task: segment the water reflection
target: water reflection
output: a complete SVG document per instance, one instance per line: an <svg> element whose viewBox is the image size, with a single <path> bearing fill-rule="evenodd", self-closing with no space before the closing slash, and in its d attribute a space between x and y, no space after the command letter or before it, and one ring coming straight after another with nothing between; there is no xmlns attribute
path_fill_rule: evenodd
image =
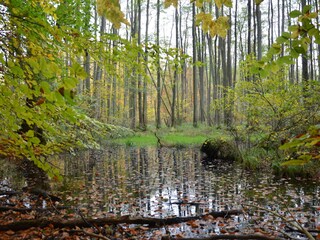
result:
<svg viewBox="0 0 320 240"><path fill-rule="evenodd" d="M319 205L319 186L312 182L299 182L293 183L286 179L275 180L270 173L254 172L245 171L235 164L227 163L211 165L206 164L202 161L200 152L196 149L138 148L122 148L107 148L101 151L89 151L80 153L74 156L66 156L64 165L65 183L67 189L65 198L71 196L80 206L97 216L109 214L151 217L186 216L198 215L214 210L216 211L239 208L244 204L258 203L263 206L275 210L288 209L305 209ZM309 213L314 215L318 214L315 207L313 212Z"/></svg>

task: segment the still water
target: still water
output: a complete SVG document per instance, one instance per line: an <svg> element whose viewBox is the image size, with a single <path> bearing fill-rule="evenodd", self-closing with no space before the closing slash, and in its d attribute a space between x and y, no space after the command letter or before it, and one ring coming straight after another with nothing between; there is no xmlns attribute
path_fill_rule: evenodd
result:
<svg viewBox="0 0 320 240"><path fill-rule="evenodd" d="M148 148L112 147L99 151L82 152L73 156L65 156L64 170L66 194L65 198L75 202L88 211L90 215L103 216L107 214L152 217L191 216L203 214L209 211L216 211L247 208L252 209L257 206L270 210L270 212L256 210L252 217L255 221L270 222L275 221L279 218L272 215L271 211L297 218L306 227L316 228L319 224L319 207L320 203L319 198L320 188L318 182L307 180L296 180L274 177L271 172L253 171L247 171L237 164L221 162L217 164L209 164L203 161L199 149Z"/></svg>
<svg viewBox="0 0 320 240"><path fill-rule="evenodd" d="M73 206L78 206L88 216L101 217L116 216L147 217L165 218L174 216L179 217L202 215L211 211L218 211L234 209L246 209L246 213L235 216L229 223L222 223L226 226L232 225L232 230L248 233L258 226L262 230L275 232L286 230L282 219L274 213L279 214L289 220L298 220L300 224L306 228L313 229L320 228L320 189L319 182L310 180L277 178L270 172L260 171L248 171L244 169L237 163L223 162L213 164L203 161L201 153L198 149L186 148L182 149L168 148L160 148L109 147L102 150L79 152L73 155L63 155L56 158L55 163L59 165L64 176L63 183L53 187L66 202ZM223 229L216 221L211 224L204 223L204 237L209 233L220 234ZM185 224L179 231L190 232L186 236L202 236L200 231L193 235ZM12 184L15 179L20 179L18 175L7 178ZM6 168L2 168L0 175L12 174L12 171L4 172ZM16 184L24 184L21 178ZM293 234L301 240L305 237Z"/></svg>

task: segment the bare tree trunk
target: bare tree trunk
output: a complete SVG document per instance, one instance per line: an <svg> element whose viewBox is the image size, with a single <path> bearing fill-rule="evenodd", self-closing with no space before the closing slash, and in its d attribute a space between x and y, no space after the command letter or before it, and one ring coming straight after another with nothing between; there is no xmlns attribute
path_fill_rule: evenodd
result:
<svg viewBox="0 0 320 240"><path fill-rule="evenodd" d="M176 116L175 112L176 106L176 93L177 95L176 87L178 83L178 64L176 64L174 72L174 77L172 89L172 95L171 114L171 126L174 127L175 127L176 123ZM179 21L178 10L176 7L175 12L175 25L176 37L175 42L176 46L176 61L178 61L179 55L178 51L179 47Z"/></svg>
<svg viewBox="0 0 320 240"><path fill-rule="evenodd" d="M237 28L237 18L238 4L238 0L235 0L235 9L234 24L234 63L233 80L233 85L234 87L236 83L237 69L237 56L238 50L237 52L238 46L238 42L237 35L238 37Z"/></svg>
<svg viewBox="0 0 320 240"><path fill-rule="evenodd" d="M160 69L161 71L160 64L160 54L158 50L157 63L157 96L156 115L156 127L159 128L161 127L161 80ZM160 4L160 0L157 0L157 10L156 35L156 44L159 48L160 44Z"/></svg>
<svg viewBox="0 0 320 240"><path fill-rule="evenodd" d="M130 77L128 78L130 79L129 84L129 110L130 126L132 129L136 128L136 114L137 94L137 88L136 75L136 71L135 69L131 70L133 71ZM133 0L132 0L131 7L131 38L134 38L136 33L137 33L137 26L138 22L137 17L137 3Z"/></svg>
<svg viewBox="0 0 320 240"><path fill-rule="evenodd" d="M247 45L247 53L250 54L251 52L251 14L252 16L251 11L251 7L252 9L251 2L253 0L248 0L247 4L248 18L248 30Z"/></svg>
<svg viewBox="0 0 320 240"><path fill-rule="evenodd" d="M208 81L208 85L207 104L207 122L210 127L212 125L211 112L210 106L211 104L211 90L213 83L215 75L214 70L214 61L213 63L214 54L212 45L213 45L212 41L212 37L208 34L207 35L208 48L209 60L209 68Z"/></svg>
<svg viewBox="0 0 320 240"><path fill-rule="evenodd" d="M231 27L228 31L227 38L227 49L226 64L227 62L226 71L227 71L226 74L227 74L226 78L226 84L229 89L230 86L231 88L233 84L232 81L232 70L231 51ZM225 116L225 122L227 126L231 126L232 122L232 107L231 105L233 101L232 98L232 96L227 96L227 93L226 95L228 99L228 104ZM229 7L229 13L230 25L232 25L231 20L231 10ZM227 88L224 90L227 91Z"/></svg>
<svg viewBox="0 0 320 240"><path fill-rule="evenodd" d="M95 106L95 113L94 115L96 119L100 119L101 117L101 106L102 100L101 95L102 77L102 69L98 63L97 65L94 80L94 88ZM106 25L106 21L105 17L101 17L100 34L101 37L105 32Z"/></svg>
<svg viewBox="0 0 320 240"><path fill-rule="evenodd" d="M117 80L116 73L112 78L112 90L110 94L111 94L111 105L108 116L112 116L114 120L115 119L117 111L117 103L116 105L117 99ZM117 41L118 40L114 40L112 45L114 50L115 49L116 49L118 44ZM114 27L112 28L113 34L117 34L118 33L116 29ZM117 63L115 60L113 63L114 68L116 69L117 65Z"/></svg>
<svg viewBox="0 0 320 240"><path fill-rule="evenodd" d="M308 60L306 55L302 55L302 81L304 82L308 81L309 77L308 68ZM306 0L301 0L301 8L302 10L305 5L306 7Z"/></svg>
<svg viewBox="0 0 320 240"><path fill-rule="evenodd" d="M143 103L143 86L142 77L140 73L138 75L138 107L139 113L138 111L139 119L139 125L140 129L145 129L146 127L144 122ZM138 20L137 27L137 32L138 36L137 43L139 46L141 43L141 0L137 0L138 10L138 17L137 22ZM141 59L141 55L139 51L138 55L138 59L137 60L140 65Z"/></svg>
<svg viewBox="0 0 320 240"><path fill-rule="evenodd" d="M205 121L204 101L205 97L204 86L204 68L201 64L198 69L199 69L199 93L200 107L199 111L200 115L200 121L201 123ZM204 46L205 44L202 30L198 28L199 29L198 33L199 37L199 41L198 56L198 61L200 62L204 62ZM200 40L201 37L201 42Z"/></svg>
<svg viewBox="0 0 320 240"><path fill-rule="evenodd" d="M147 98L148 94L147 93L147 80L148 79L144 78L143 85L143 125L146 127L148 119L147 118L148 105ZM148 33L149 27L148 29L149 23L149 14L150 0L147 0L146 13L146 22L145 41L145 59L144 59L147 64L148 60L147 47L148 39ZM146 73L148 72L147 68L145 69Z"/></svg>
<svg viewBox="0 0 320 240"><path fill-rule="evenodd" d="M260 60L261 60L262 56L262 26L261 15L260 4L257 4L256 6L256 10L257 26L257 59Z"/></svg>
<svg viewBox="0 0 320 240"><path fill-rule="evenodd" d="M196 64L197 58L196 43L197 39L196 34L196 22L195 24L196 18L196 14L195 3L193 3L192 6L193 26L192 24L192 32L193 56L193 126L196 127L198 126L198 94L197 96L198 90L197 69Z"/></svg>
<svg viewBox="0 0 320 240"><path fill-rule="evenodd" d="M86 48L85 53L85 57L84 68L86 72L87 75L85 81L84 91L88 93L90 95L91 88L91 84L90 80L91 76L90 69L90 56Z"/></svg>
<svg viewBox="0 0 320 240"><path fill-rule="evenodd" d="M318 74L317 78L314 79L320 81L320 59L318 56L317 58ZM316 11L319 13L319 4L318 0L315 0ZM317 54L319 57L320 53L320 44L317 44L317 50L318 54ZM319 16L318 14L316 21L316 22L319 27Z"/></svg>

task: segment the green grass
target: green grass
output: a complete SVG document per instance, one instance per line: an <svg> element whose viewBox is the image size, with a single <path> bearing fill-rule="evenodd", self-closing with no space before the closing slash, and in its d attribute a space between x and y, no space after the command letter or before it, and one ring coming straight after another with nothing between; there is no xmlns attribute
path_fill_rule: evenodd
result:
<svg viewBox="0 0 320 240"><path fill-rule="evenodd" d="M141 147L152 146L157 146L158 141L155 135L155 132L160 139L161 143L165 146L178 147L186 147L201 146L207 138L225 136L228 134L223 130L212 127L204 126L194 127L190 124L184 124L186 125L179 126L175 128L166 128L164 127L160 129L150 128L146 131L142 132L138 132L133 136L126 137L122 138L113 139L109 141L111 144L133 146Z"/></svg>

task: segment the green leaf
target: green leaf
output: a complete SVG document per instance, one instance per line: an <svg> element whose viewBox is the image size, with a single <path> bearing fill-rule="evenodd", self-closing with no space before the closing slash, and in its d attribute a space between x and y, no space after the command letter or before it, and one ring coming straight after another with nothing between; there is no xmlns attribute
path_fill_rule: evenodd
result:
<svg viewBox="0 0 320 240"><path fill-rule="evenodd" d="M281 166L300 166L304 165L309 161L303 160L291 160L281 163Z"/></svg>
<svg viewBox="0 0 320 240"><path fill-rule="evenodd" d="M301 145L300 141L293 141L286 143L280 146L279 149L282 150L287 150L293 148L294 148Z"/></svg>
<svg viewBox="0 0 320 240"><path fill-rule="evenodd" d="M282 38L283 36L284 38L289 39L291 35L289 32L283 32L282 34Z"/></svg>
<svg viewBox="0 0 320 240"><path fill-rule="evenodd" d="M282 37L284 36L279 36L276 40L276 41L278 44L282 44L288 41L288 38Z"/></svg>
<svg viewBox="0 0 320 240"><path fill-rule="evenodd" d="M66 78L63 80L63 82L64 86L68 89L72 89L76 87L78 82L79 81L75 78L70 77Z"/></svg>
<svg viewBox="0 0 320 240"><path fill-rule="evenodd" d="M318 17L318 13L317 12L313 12L309 14L308 17L311 18L317 18Z"/></svg>
<svg viewBox="0 0 320 240"><path fill-rule="evenodd" d="M18 76L19 77L24 77L24 72L19 66L13 65L15 66L11 67L11 71L13 74Z"/></svg>
<svg viewBox="0 0 320 240"><path fill-rule="evenodd" d="M299 30L300 26L296 25L292 25L288 27L288 29L290 32L294 31Z"/></svg>
<svg viewBox="0 0 320 240"><path fill-rule="evenodd" d="M34 131L33 130L29 130L29 131L25 133L26 136L32 138L30 137L34 137Z"/></svg>
<svg viewBox="0 0 320 240"><path fill-rule="evenodd" d="M30 142L36 145L39 145L40 143L40 139L37 137L33 137L29 139Z"/></svg>
<svg viewBox="0 0 320 240"><path fill-rule="evenodd" d="M303 14L298 10L293 10L295 11L291 11L289 15L291 18L295 18Z"/></svg>
<svg viewBox="0 0 320 240"><path fill-rule="evenodd" d="M310 28L312 29L308 30L308 35L311 36L319 35L319 30L315 28Z"/></svg>
<svg viewBox="0 0 320 240"><path fill-rule="evenodd" d="M296 51L294 50L296 49L291 49L290 54L293 58L297 58L301 55Z"/></svg>
<svg viewBox="0 0 320 240"><path fill-rule="evenodd" d="M303 13L305 14L309 12L311 10L312 6L311 5L307 5L303 7Z"/></svg>
<svg viewBox="0 0 320 240"><path fill-rule="evenodd" d="M281 53L281 45L279 44L275 44L275 42L269 50L270 54L275 55Z"/></svg>
<svg viewBox="0 0 320 240"><path fill-rule="evenodd" d="M305 54L306 52L305 48L304 48L301 46L297 46L295 47L294 48L294 49L297 53L301 54Z"/></svg>
<svg viewBox="0 0 320 240"><path fill-rule="evenodd" d="M30 58L25 61L32 67L33 71L35 74L39 73L40 69L39 64L36 60L37 59L31 58Z"/></svg>
<svg viewBox="0 0 320 240"><path fill-rule="evenodd" d="M294 64L294 61L293 61L291 56L281 56L283 57L279 57L279 59L277 61L281 64L287 64L291 65L289 64Z"/></svg>
<svg viewBox="0 0 320 240"><path fill-rule="evenodd" d="M45 81L41 81L40 84L39 84L42 89L43 89L44 93L48 93L51 92L51 88L49 83Z"/></svg>

